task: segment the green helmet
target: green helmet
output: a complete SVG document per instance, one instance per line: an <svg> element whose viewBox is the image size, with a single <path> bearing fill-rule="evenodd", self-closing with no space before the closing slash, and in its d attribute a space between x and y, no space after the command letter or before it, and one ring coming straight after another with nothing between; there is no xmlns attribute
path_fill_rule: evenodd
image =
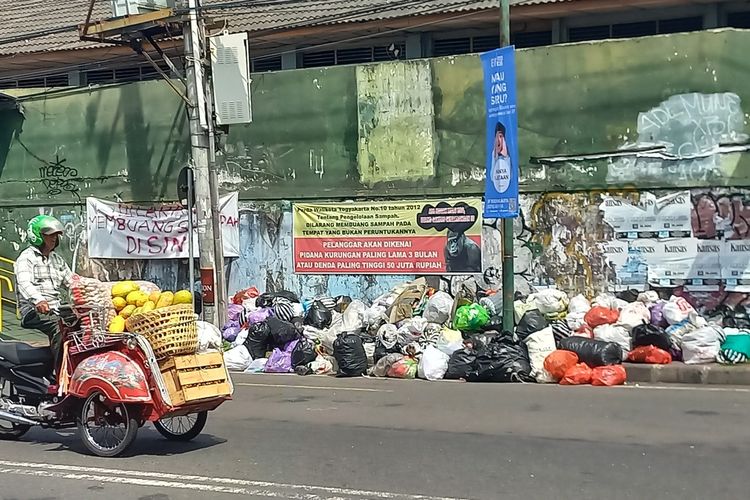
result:
<svg viewBox="0 0 750 500"><path fill-rule="evenodd" d="M51 216L43 215L39 215L29 221L27 232L27 238L30 243L35 246L41 246L44 242L43 236L59 233L60 234L64 233L64 227L57 219Z"/></svg>

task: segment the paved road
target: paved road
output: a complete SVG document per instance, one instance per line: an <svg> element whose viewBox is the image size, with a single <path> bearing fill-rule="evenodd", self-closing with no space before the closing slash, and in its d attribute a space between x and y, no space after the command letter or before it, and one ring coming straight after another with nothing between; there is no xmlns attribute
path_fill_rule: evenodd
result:
<svg viewBox="0 0 750 500"><path fill-rule="evenodd" d="M94 498L154 500L209 498L285 498L315 500L382 498L398 500L433 500L439 498L501 499L732 499L747 498L747 458L750 454L750 388L633 387L609 388L521 385L476 385L459 383L265 375L237 375L236 399L212 413L204 434L190 444L168 443L149 427L142 430L128 457L103 460L85 455L73 432L33 431L18 443L0 442L0 499L85 499Z"/></svg>

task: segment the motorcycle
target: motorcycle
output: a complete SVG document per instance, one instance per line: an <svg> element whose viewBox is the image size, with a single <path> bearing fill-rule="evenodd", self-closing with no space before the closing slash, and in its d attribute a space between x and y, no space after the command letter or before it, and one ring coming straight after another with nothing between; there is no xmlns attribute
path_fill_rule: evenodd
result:
<svg viewBox="0 0 750 500"><path fill-rule="evenodd" d="M86 449L97 456L110 457L121 455L133 442L140 427L150 420L161 435L171 441L188 441L198 436L205 426L209 412L231 398L231 381L227 371L226 380L230 387L230 393L189 402L174 401L150 344L143 336L131 333L111 334L94 325L106 325L104 311L92 307L82 316L76 307L76 316L71 321L55 311L64 341L61 365L56 380L49 380L54 358L49 347L35 347L25 343L0 341L0 439L17 440L35 426L47 429L77 428L79 437ZM79 328L82 319L86 326Z"/></svg>

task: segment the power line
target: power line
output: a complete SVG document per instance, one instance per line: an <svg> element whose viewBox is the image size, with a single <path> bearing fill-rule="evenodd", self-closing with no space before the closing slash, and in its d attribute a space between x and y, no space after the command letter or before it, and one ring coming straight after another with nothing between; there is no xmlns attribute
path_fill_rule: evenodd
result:
<svg viewBox="0 0 750 500"><path fill-rule="evenodd" d="M259 55L258 59L264 59L289 53L310 51L316 49L356 41L373 38L426 26L438 24L453 20L476 15L475 11L448 16L444 18L411 25L407 27L385 30L381 32L351 37L344 39L321 43L299 48L290 49ZM101 61L94 61L77 65L69 65L53 70L42 70L28 74L33 74L40 77L58 74L66 69L71 70L80 67L94 66L96 70L103 70L122 68L115 63L120 60L128 59L132 57L123 55L104 61L112 64L101 65ZM21 97L22 100L33 96L35 97L53 93L57 94L67 90L77 90L77 88L66 88L52 91L48 91ZM403 4L417 3L416 0L408 0L401 2L390 4L388 8L394 8ZM421 11L421 15L439 12L445 7L440 6L429 10ZM454 6L477 3L473 0L466 0L461 2L454 2ZM11 79L6 79L1 81L11 81L20 79L17 74ZM279 0L279 3L286 3L291 0ZM84 91L89 91L89 87L83 87ZM232 2L236 3L247 3L245 2ZM132 82L123 82L123 84Z"/></svg>

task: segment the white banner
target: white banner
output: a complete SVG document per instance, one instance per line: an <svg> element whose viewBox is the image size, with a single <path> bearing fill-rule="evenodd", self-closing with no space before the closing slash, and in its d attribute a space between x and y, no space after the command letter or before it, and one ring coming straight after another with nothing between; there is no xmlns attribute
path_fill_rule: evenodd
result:
<svg viewBox="0 0 750 500"><path fill-rule="evenodd" d="M647 238L651 239L676 238L686 238L692 236L691 210L692 206L690 193L686 191L672 194L659 198L648 192L642 193L638 204L634 205L628 201L617 197L605 197L599 208L603 213L604 222L614 229L616 239L630 239Z"/></svg>
<svg viewBox="0 0 750 500"><path fill-rule="evenodd" d="M87 222L89 257L94 258L119 259L183 259L189 257L188 228L188 210L177 204L167 205L163 204L148 206L111 202L89 197L87 201ZM239 257L239 234L238 193L234 192L222 197L220 201L220 216L224 253L224 257ZM200 224L196 224L194 230L195 256L198 257L198 234Z"/></svg>

